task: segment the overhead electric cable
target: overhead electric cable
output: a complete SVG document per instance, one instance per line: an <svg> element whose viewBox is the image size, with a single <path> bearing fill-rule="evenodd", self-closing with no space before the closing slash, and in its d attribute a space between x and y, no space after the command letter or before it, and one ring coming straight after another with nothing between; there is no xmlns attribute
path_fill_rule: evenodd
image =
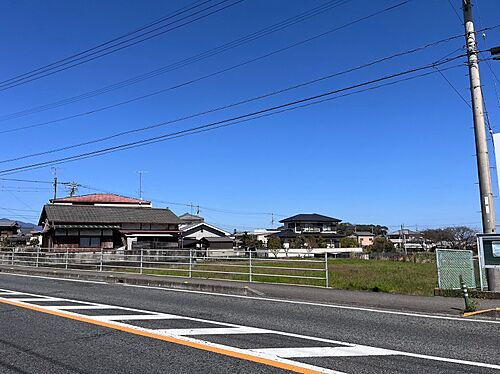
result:
<svg viewBox="0 0 500 374"><path fill-rule="evenodd" d="M13 128L0 131L0 134L23 130L47 125L64 121L66 120L89 115L147 98L172 90L180 88L197 82L238 68L263 59L298 46L334 32L370 18L384 13L394 9L407 3L412 0L408 0L399 4L357 19L348 23L317 35L292 44L288 46L232 66L198 78L169 87L147 94L113 104L88 111L40 123Z"/></svg>
<svg viewBox="0 0 500 374"><path fill-rule="evenodd" d="M106 86L102 88L51 103L2 116L0 116L0 121L13 119L70 104L126 87L174 70L178 69L237 47L286 28L311 18L324 12L345 4L351 0L333 0L327 3L309 10L305 12L245 36L206 51L154 70L120 82Z"/></svg>
<svg viewBox="0 0 500 374"><path fill-rule="evenodd" d="M214 108L168 121L143 127L120 132L103 137L71 145L45 151L19 156L4 160L0 160L0 164L53 153L98 143L126 135L169 125L208 114L216 112L234 107L280 94L316 83L365 68L399 57L414 53L442 43L451 39L447 38L405 51L396 53L376 60L341 71L291 86L283 89L277 90L261 95L234 103ZM442 60L449 56L450 54L440 59ZM462 48L460 48L452 53L454 53Z"/></svg>
<svg viewBox="0 0 500 374"><path fill-rule="evenodd" d="M208 0L204 1L196 1L188 6L182 8L168 15L134 30L90 48L51 63L40 67L6 80L0 82L0 84L4 84L19 78L22 78L26 76L54 66L56 66L63 62L73 59L82 55L96 50L107 45L131 35L144 30L150 27L169 19L177 16L185 12L193 9L204 4L214 0ZM201 4L196 5L194 4L201 3Z"/></svg>
<svg viewBox="0 0 500 374"><path fill-rule="evenodd" d="M56 70L49 71L42 75L34 74L36 76L28 76L8 83L0 84L0 91L2 91L52 75L100 58L145 41L190 24L226 9L244 1L245 0L237 0L234 2L217 9L185 22L153 35L150 35L144 38L125 45L123 45L115 49L109 50L114 47L125 43L131 40L139 38L137 36L130 39L130 40L119 42L115 46L107 47L100 51L93 52L82 58L78 58L74 61L85 59L71 65L54 69ZM222 0L222 1L205 9L184 17L171 23L172 24L193 16L194 15L226 2L230 0ZM147 32L149 33L164 27L164 26ZM89 58L83 59L90 56L94 56ZM104 53L100 52L107 51Z"/></svg>
<svg viewBox="0 0 500 374"><path fill-rule="evenodd" d="M278 105L226 119L171 133L140 140L111 147L53 160L46 161L8 169L0 170L0 175L9 174L15 172L32 169L79 159L81 159L109 153L163 141L167 139L190 135L196 133L227 126L262 117L280 109L279 113L286 110L293 110L297 108L320 103L327 100L312 102L315 100L331 96L338 93L351 90L394 78L425 70L430 69L437 65L442 65L451 62L466 55L461 55L451 58L430 64L385 76L376 79L329 91L316 95ZM300 106L296 105L304 104Z"/></svg>

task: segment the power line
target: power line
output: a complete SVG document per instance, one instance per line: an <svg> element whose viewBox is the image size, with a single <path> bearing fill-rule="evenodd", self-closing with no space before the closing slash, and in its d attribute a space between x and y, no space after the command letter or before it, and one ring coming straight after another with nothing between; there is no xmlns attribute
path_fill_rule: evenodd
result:
<svg viewBox="0 0 500 374"><path fill-rule="evenodd" d="M49 181L31 180L24 179L8 178L0 177L0 180L12 181L19 182L33 183L46 184L53 184L53 181Z"/></svg>
<svg viewBox="0 0 500 374"><path fill-rule="evenodd" d="M245 0L238 0L235 2L193 19L187 21L181 24L162 31L158 33L122 46L115 49L111 49L117 46L138 38L143 35L133 37L133 38L118 43L113 46L107 47L99 51L90 53L86 56L78 58L70 62L64 63L61 66L80 60L84 59L71 65L59 68L49 68L45 74L35 73L19 79L11 81L15 78L12 78L4 82L0 82L0 91L3 91L36 80L55 74L97 59L148 40L192 23L233 6ZM173 24L209 9L229 1L230 0L222 0L221 2L184 17L164 26L162 26L147 32L145 35ZM85 59L85 58L97 54L97 56ZM99 53L106 51L105 53L99 54Z"/></svg>
<svg viewBox="0 0 500 374"><path fill-rule="evenodd" d="M230 210L221 208L217 208L209 207L201 205L195 205L203 210L205 210L222 213L242 215L272 215L285 217L285 215L273 213L263 212L255 212L234 210ZM159 199L152 197L154 198L148 198L146 199L156 203L171 205L187 207L188 208L193 207L193 204L187 203L167 201ZM111 193L121 195L125 195L113 191L105 190L100 188L82 184L78 184L79 187L93 191L104 193Z"/></svg>
<svg viewBox="0 0 500 374"><path fill-rule="evenodd" d="M469 108L471 108L471 105L451 82L443 73L438 67L435 67L435 68L443 78L454 91Z"/></svg>
<svg viewBox="0 0 500 374"><path fill-rule="evenodd" d="M38 212L38 210L28 209L9 208L4 207L0 207L1 210L17 211L24 212Z"/></svg>
<svg viewBox="0 0 500 374"><path fill-rule="evenodd" d="M442 65L465 56L463 54L458 56L430 64L400 72L372 80L356 84L346 87L329 91L316 95L259 110L230 118L167 134L153 137L119 145L76 155L32 164L9 169L0 170L0 174L8 174L25 170L30 170L35 168L87 158L127 149L190 135L236 124L278 113L320 103L328 100L313 101L320 99L325 98L344 91L354 90L354 89L417 72L430 69L438 65ZM303 105L297 107L298 103Z"/></svg>
<svg viewBox="0 0 500 374"><path fill-rule="evenodd" d="M459 21L459 22L462 26L463 22L462 19L459 14L455 7L452 3L451 0L448 0L448 2L450 6L453 10L453 11L457 17Z"/></svg>
<svg viewBox="0 0 500 374"><path fill-rule="evenodd" d="M271 92L230 104L214 108L168 121L143 127L120 132L103 137L71 145L45 151L25 155L3 160L0 160L0 163L5 163L58 152L66 150L98 143L126 135L169 125L208 114L231 108L280 94L342 75L379 64L395 58L418 52L426 49L454 39L455 36L448 38L425 44L425 45L402 52L399 52L373 61L324 76ZM443 59L456 52L462 48L460 48L442 58Z"/></svg>
<svg viewBox="0 0 500 374"><path fill-rule="evenodd" d="M286 28L347 3L353 0L332 0L327 3L267 27L258 31L224 44L198 54L154 70L105 87L51 103L2 116L0 116L0 121L10 120L39 112L56 108L90 98L132 85L157 76L189 65L240 46Z"/></svg>
<svg viewBox="0 0 500 374"><path fill-rule="evenodd" d="M413 0L408 0L403 2L368 15L347 23L343 25L292 44L257 57L232 66L182 83L159 90L153 92L148 94L142 95L113 104L76 114L48 121L4 130L0 131L0 134L13 132L47 125L93 114L144 99L169 91L177 89L235 69L255 62L285 51L296 47L345 28L392 10Z"/></svg>
<svg viewBox="0 0 500 374"><path fill-rule="evenodd" d="M155 21L147 24L139 28L132 31L126 33L120 36L85 50L54 62L36 69L27 72L6 80L0 83L6 83L19 78L24 77L30 74L52 67L61 63L95 50L131 35L144 30L157 24L181 14L184 12L191 10L213 0L207 0L201 4L193 6L201 1L196 1L188 6L181 8L175 12L170 14Z"/></svg>

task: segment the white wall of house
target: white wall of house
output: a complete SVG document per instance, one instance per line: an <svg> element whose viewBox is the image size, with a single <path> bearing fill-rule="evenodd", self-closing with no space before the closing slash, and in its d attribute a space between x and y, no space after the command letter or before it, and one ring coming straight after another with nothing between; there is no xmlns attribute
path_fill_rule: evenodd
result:
<svg viewBox="0 0 500 374"><path fill-rule="evenodd" d="M221 235L218 235L212 232L201 228L201 229L192 233L187 236L189 238L193 238L199 240L203 238L212 237L221 237Z"/></svg>

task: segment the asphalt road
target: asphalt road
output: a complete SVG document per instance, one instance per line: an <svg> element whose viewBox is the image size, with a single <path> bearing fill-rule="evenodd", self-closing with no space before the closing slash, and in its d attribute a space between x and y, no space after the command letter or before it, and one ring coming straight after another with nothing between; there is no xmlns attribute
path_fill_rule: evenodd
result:
<svg viewBox="0 0 500 374"><path fill-rule="evenodd" d="M453 318L435 318L431 315L420 316L369 311L358 308L341 308L300 303L294 303L150 288L48 279L0 273L0 373L271 373L286 372L291 369L306 372L380 373L500 373L500 321L472 321Z"/></svg>

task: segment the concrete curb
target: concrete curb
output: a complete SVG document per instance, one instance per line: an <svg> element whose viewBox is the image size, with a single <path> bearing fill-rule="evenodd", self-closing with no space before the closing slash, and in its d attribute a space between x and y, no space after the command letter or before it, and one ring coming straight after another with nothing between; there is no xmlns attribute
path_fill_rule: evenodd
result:
<svg viewBox="0 0 500 374"><path fill-rule="evenodd" d="M230 294L249 296L264 296L264 293L255 290L248 286L218 284L209 280L201 279L197 279L194 283L192 279L182 278L159 277L136 274L124 274L113 272L87 272L71 270L26 267L16 265L10 266L0 265L0 273L7 273L29 275L34 275L78 280L99 281L109 283L115 283L146 286L160 287L207 292Z"/></svg>

